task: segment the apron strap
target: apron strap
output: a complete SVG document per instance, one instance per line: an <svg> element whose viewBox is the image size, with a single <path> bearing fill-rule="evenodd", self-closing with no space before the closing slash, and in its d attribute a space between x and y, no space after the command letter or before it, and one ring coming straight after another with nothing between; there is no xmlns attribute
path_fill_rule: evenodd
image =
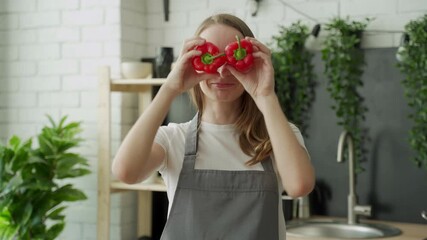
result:
<svg viewBox="0 0 427 240"><path fill-rule="evenodd" d="M189 127L188 127L185 139L185 154L182 171L190 171L195 169L195 163L197 151L198 143L198 113L196 113L196 114L190 122ZM262 161L261 162L265 172L274 172L274 170L271 157L266 157L269 158Z"/></svg>
<svg viewBox="0 0 427 240"><path fill-rule="evenodd" d="M274 172L273 164L272 164L273 162L271 157L267 157L267 159L265 159L262 161L261 162L262 165L264 169L264 171L269 172Z"/></svg>
<svg viewBox="0 0 427 240"><path fill-rule="evenodd" d="M198 113L196 113L196 114L190 122L189 127L188 127L185 139L185 155L182 170L186 171L187 170L193 170L195 166L195 160L197 151L198 137Z"/></svg>

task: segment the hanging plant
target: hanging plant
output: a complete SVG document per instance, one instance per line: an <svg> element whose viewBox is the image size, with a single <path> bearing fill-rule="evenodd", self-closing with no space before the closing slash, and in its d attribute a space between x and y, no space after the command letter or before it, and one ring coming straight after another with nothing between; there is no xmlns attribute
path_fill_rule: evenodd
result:
<svg viewBox="0 0 427 240"><path fill-rule="evenodd" d="M368 18L363 22L351 21L348 19L334 18L331 22L326 25L325 29L330 32L326 38L322 52L322 58L325 63L325 68L324 72L328 79L327 89L334 101L332 108L335 111L338 118L338 124L351 134L354 140L355 154L355 166L356 172L360 172L364 170L360 165L360 161L365 158L366 151L363 145L364 140L366 140L366 132L362 128L362 123L365 119L365 114L368 109L364 106L362 98L357 89L363 85L361 78L363 73L364 59L364 54L360 47L362 33L370 20Z"/></svg>
<svg viewBox="0 0 427 240"><path fill-rule="evenodd" d="M304 44L309 35L308 27L298 21L289 27L280 26L280 31L278 35L273 36L272 56L273 64L275 70L276 90L279 101L284 112L288 119L299 127L302 133L307 137L307 130L308 126L307 121L309 116L308 113L314 99L314 81L313 66L311 62L313 54L304 48Z"/></svg>
<svg viewBox="0 0 427 240"><path fill-rule="evenodd" d="M406 76L402 83L404 88L404 92L409 106L413 109L413 113L408 116L413 122L412 129L410 131L409 141L411 146L417 153L413 159L415 163L418 167L424 167L427 171L427 14L418 19L409 22L405 27L405 31L409 37L407 44L404 46L403 51L399 51L401 62L397 64L401 72Z"/></svg>

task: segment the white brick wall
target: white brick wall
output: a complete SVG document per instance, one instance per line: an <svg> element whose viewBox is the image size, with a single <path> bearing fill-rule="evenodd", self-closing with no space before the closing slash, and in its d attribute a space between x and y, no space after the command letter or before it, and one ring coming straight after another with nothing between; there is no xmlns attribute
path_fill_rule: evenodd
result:
<svg viewBox="0 0 427 240"><path fill-rule="evenodd" d="M77 42L81 39L81 35L79 27L69 27L59 26L61 27L47 28L39 29L38 32L38 42L43 43L62 43Z"/></svg>
<svg viewBox="0 0 427 240"><path fill-rule="evenodd" d="M170 22L164 21L162 0L1 0L0 5L0 141L4 141L15 133L24 138L32 136L47 122L44 114L50 114L56 119L68 114L70 120L82 121L85 130L82 134L86 141L79 149L90 161L94 174L83 178L71 181L86 192L89 198L86 202L73 204L68 210L67 227L59 239L76 240L84 239L91 240L96 239L96 222L97 120L97 67L101 65L111 65L114 78L120 75L120 62L124 60L138 60L143 57L154 57L159 47L172 45L176 58L184 39L192 36L198 24L207 16L214 13L223 12L233 13L245 20L260 40L267 42L276 34L279 25L288 25L297 20L313 25L315 23L277 0L262 0L257 16L253 17L249 13L248 0L186 0L182 1L170 0ZM287 0L292 6L324 23L334 16L350 16L355 19L374 16L375 20L368 26L369 30L385 30L390 32L370 32L365 34L362 47L395 47L399 44L400 34L393 31L403 31L403 26L410 20L420 16L427 11L427 0ZM112 195L112 212L111 239L136 239L135 193L130 193ZM137 117L137 97L133 94L120 94L116 93L112 95L113 110L112 149L117 149L119 143Z"/></svg>
<svg viewBox="0 0 427 240"><path fill-rule="evenodd" d="M44 0L39 2L37 8L42 11L48 10L47 11L51 10L55 11L56 10L73 10L78 9L79 5L79 0Z"/></svg>
<svg viewBox="0 0 427 240"><path fill-rule="evenodd" d="M15 83L19 84L19 88L20 92L44 92L59 91L61 88L61 84L60 77L58 76L34 76L36 77L30 76L32 77L25 77L16 79L12 79L12 81L17 82Z"/></svg>
<svg viewBox="0 0 427 240"><path fill-rule="evenodd" d="M103 45L97 42L88 42L86 43L64 43L62 46L62 57L67 58L75 59L82 58L101 58L103 55Z"/></svg>
<svg viewBox="0 0 427 240"><path fill-rule="evenodd" d="M19 49L19 59L24 60L44 60L59 59L60 55L60 44L58 43L54 43L50 44L42 44L28 45L20 46Z"/></svg>
<svg viewBox="0 0 427 240"><path fill-rule="evenodd" d="M97 68L101 65L111 65L113 76L118 76L121 59L126 57L136 60L144 56L145 32L144 5L139 1L123 1L123 7L120 0L1 0L0 5L0 141L4 142L14 134L27 138L32 137L48 122L45 115L49 113L55 120L67 114L70 121L82 121L84 130L82 134L85 140L77 151L89 159L94 174L70 181L87 193L89 200L72 204L67 211L67 225L60 239L79 240L83 239L92 240L96 239L97 185L97 76ZM129 210L135 207L135 193L112 198L114 218L111 228L112 239L136 239L136 220L135 211ZM113 135L115 146L128 130L137 116L137 97L130 95L115 94L113 98ZM122 52L131 52L121 45L126 42L132 45L133 56L123 56ZM122 11L127 13L126 23L127 31L122 31Z"/></svg>
<svg viewBox="0 0 427 240"><path fill-rule="evenodd" d="M99 25L103 23L103 19L104 11L101 9L98 8L94 9L80 10L64 12L62 15L62 24L66 26L82 26L95 25Z"/></svg>
<svg viewBox="0 0 427 240"><path fill-rule="evenodd" d="M163 17L162 6L157 0L147 0L147 29L148 33L147 48L149 55L154 55L156 47L163 45L175 47L174 51L177 55L182 42L193 33L200 22L207 16L215 13L224 12L235 14L247 22L258 38L264 42L271 42L271 36L277 34L278 25L290 25L293 21L301 20L311 26L315 23L291 8L281 3L283 1L291 5L298 10L316 19L321 23L325 23L333 17L340 16L349 16L358 20L368 17L374 18L373 22L368 26L368 30L378 30L391 31L386 33L371 32L364 35L362 47L367 48L397 47L399 43L400 33L392 33L396 31L402 31L405 24L410 20L417 18L427 11L427 1L423 0L324 0L320 1L316 0L262 0L256 17L252 17L248 10L248 0L229 1L225 0L214 0L204 1L186 0L184 4L177 0L170 0L170 22L166 23L162 21Z"/></svg>
<svg viewBox="0 0 427 240"><path fill-rule="evenodd" d="M60 14L59 12L55 12L51 11L53 12L45 12L31 13L27 13L23 15L20 15L20 27L23 28L33 28L42 27L55 26L59 25L61 21L60 18Z"/></svg>
<svg viewBox="0 0 427 240"><path fill-rule="evenodd" d="M36 10L36 6L37 2L32 0L23 0L19 1L13 0L3 0L2 3L2 8L0 8L0 13L9 13L20 12L18 13L27 12L32 12Z"/></svg>
<svg viewBox="0 0 427 240"><path fill-rule="evenodd" d="M10 29L14 29L18 27L19 21L18 15L2 13L2 15L0 15L0 30Z"/></svg>

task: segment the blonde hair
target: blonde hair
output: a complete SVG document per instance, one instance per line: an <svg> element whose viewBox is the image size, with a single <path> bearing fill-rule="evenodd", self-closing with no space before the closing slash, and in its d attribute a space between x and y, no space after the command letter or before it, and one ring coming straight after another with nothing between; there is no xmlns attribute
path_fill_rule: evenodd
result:
<svg viewBox="0 0 427 240"><path fill-rule="evenodd" d="M262 113L261 113L251 96L245 91L241 97L241 112L235 124L236 127L239 134L239 143L241 148L244 153L252 157L247 163L249 165L253 165L262 161L268 157L272 152L272 148ZM204 30L212 25L220 24L232 27L238 30L244 36L254 37L254 35L248 26L239 18L229 14L219 14L206 18L201 24L196 31L194 35L199 36ZM188 91L194 104L199 111L199 120L200 120L204 110L204 102L203 93L199 85L197 85Z"/></svg>

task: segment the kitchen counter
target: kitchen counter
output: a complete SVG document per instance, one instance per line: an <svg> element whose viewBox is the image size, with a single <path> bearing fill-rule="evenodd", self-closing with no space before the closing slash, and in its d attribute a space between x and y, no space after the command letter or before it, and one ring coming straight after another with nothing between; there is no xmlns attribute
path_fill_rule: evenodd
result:
<svg viewBox="0 0 427 240"><path fill-rule="evenodd" d="M427 224L402 223L398 222L379 221L375 220L361 220L362 223L380 223L385 224L396 227L402 231L402 234L397 236L382 238L376 238L374 239L407 240L427 240ZM287 235L287 240L330 240L333 238L307 237L299 237L291 236ZM317 220L326 219L333 219L330 217L316 217L312 218ZM341 218L332 218L335 219L343 219Z"/></svg>

